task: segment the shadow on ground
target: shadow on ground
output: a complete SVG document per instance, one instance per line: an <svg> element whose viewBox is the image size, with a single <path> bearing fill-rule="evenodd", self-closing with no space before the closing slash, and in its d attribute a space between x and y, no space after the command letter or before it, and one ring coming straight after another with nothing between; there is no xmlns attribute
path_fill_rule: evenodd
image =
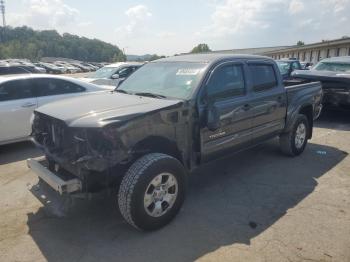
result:
<svg viewBox="0 0 350 262"><path fill-rule="evenodd" d="M1 146L0 147L0 165L4 165L10 163L21 161L29 158L33 158L41 156L42 154L33 144L32 142L28 141L26 142L15 143Z"/></svg>
<svg viewBox="0 0 350 262"><path fill-rule="evenodd" d="M318 179L344 159L347 154L335 148L311 143L301 157L289 158L280 154L277 141L273 140L258 147L230 157L216 161L198 170L191 176L188 196L180 213L172 223L159 231L148 233L138 232L124 222L116 207L116 197L103 200L78 201L67 217L61 218L48 214L46 207L42 207L35 213L28 214L29 233L48 261L187 261L192 261L223 246L240 243L249 245L252 238L256 237L270 227L307 196L314 191ZM324 151L328 153L320 155L317 151Z"/></svg>

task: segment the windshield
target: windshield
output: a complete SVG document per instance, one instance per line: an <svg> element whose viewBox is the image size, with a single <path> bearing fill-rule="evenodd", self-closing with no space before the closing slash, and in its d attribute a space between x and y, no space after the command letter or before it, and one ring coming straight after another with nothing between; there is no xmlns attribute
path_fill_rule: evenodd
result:
<svg viewBox="0 0 350 262"><path fill-rule="evenodd" d="M290 64L286 62L278 61L277 60L277 64L280 71L282 75L290 73L289 72Z"/></svg>
<svg viewBox="0 0 350 262"><path fill-rule="evenodd" d="M327 71L344 72L350 72L350 64L345 63L333 62L319 62L313 69L313 70L322 71Z"/></svg>
<svg viewBox="0 0 350 262"><path fill-rule="evenodd" d="M183 99L189 98L194 90L197 86L202 76L207 65L206 63L182 62L156 62L154 63L150 63L142 67L138 70L122 83L118 90L130 93L150 93L167 97Z"/></svg>
<svg viewBox="0 0 350 262"><path fill-rule="evenodd" d="M118 68L116 67L104 67L88 75L89 78L111 78L111 76L115 73Z"/></svg>

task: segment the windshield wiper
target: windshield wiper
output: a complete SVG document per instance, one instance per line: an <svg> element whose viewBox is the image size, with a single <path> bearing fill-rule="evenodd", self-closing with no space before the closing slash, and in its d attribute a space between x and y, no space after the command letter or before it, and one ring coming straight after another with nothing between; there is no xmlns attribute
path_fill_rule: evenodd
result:
<svg viewBox="0 0 350 262"><path fill-rule="evenodd" d="M148 92L137 92L139 93L134 93L134 95L144 96L156 98L167 98L166 96L158 94L156 94Z"/></svg>
<svg viewBox="0 0 350 262"><path fill-rule="evenodd" d="M126 94L132 94L124 90L120 89L121 90L117 89L115 89L112 91Z"/></svg>

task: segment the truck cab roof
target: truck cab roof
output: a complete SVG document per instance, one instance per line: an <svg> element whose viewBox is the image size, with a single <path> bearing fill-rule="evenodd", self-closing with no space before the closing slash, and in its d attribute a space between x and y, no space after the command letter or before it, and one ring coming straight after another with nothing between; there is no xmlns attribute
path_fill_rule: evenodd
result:
<svg viewBox="0 0 350 262"><path fill-rule="evenodd" d="M151 62L151 63L164 62L200 62L212 64L222 61L229 60L237 59L240 60L268 60L272 61L274 60L270 58L265 56L251 55L245 55L217 53L204 53L200 54L189 54L177 56L174 56L157 60Z"/></svg>

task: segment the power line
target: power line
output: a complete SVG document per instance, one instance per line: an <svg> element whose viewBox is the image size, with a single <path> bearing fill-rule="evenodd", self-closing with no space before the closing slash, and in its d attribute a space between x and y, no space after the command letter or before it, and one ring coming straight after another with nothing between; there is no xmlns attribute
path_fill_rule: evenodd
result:
<svg viewBox="0 0 350 262"><path fill-rule="evenodd" d="M0 0L0 11L2 15L3 27L6 27L5 12L5 2L4 0Z"/></svg>

